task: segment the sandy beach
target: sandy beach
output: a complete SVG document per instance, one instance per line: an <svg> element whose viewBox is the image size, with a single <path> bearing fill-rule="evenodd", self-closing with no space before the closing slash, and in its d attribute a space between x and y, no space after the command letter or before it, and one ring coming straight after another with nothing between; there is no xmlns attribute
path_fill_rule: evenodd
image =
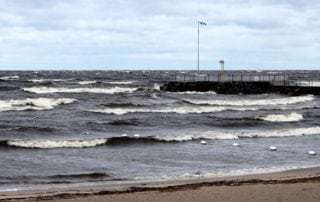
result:
<svg viewBox="0 0 320 202"><path fill-rule="evenodd" d="M304 169L268 174L229 177L198 180L176 181L141 184L132 184L120 186L111 186L105 187L100 185L96 186L76 188L50 190L46 191L18 192L4 193L0 194L0 201L55 201L59 202L88 201L157 201L161 201L165 202L170 201L231 201L288 201L294 202L303 201L311 202L320 200L320 168L311 168L309 169Z"/></svg>

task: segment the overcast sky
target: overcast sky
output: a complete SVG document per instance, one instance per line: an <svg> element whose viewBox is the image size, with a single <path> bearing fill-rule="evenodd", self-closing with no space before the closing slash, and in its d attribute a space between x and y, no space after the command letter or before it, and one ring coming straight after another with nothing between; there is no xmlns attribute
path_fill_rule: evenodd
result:
<svg viewBox="0 0 320 202"><path fill-rule="evenodd" d="M152 1L148 0L17 0L0 0L0 69L7 69L154 69L191 69L196 67L196 34L197 20L203 20L209 25L201 28L200 40L201 54L201 67L216 68L220 59L225 59L227 68L239 69L264 69L315 68L320 67L320 0L314 0L167 0Z"/></svg>

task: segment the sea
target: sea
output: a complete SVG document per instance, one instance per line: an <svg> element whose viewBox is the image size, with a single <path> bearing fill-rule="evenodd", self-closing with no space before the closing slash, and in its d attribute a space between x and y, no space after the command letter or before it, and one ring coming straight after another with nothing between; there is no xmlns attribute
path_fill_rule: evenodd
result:
<svg viewBox="0 0 320 202"><path fill-rule="evenodd" d="M1 71L0 76L0 192L36 189L40 187L78 186L90 184L104 184L109 185L127 183L198 179L274 172L320 166L320 139L320 98L312 95L294 96L271 94L247 95L224 95L213 92L165 92L160 90L161 85L176 78L176 74L189 73L177 71ZM299 76L302 72L290 71L294 75ZM319 72L315 71L314 77L318 78ZM275 72L264 72L271 75Z"/></svg>

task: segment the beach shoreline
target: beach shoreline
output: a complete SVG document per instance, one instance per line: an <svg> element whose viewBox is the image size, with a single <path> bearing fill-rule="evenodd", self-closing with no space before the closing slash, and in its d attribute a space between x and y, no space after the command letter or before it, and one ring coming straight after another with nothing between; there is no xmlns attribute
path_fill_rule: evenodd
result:
<svg viewBox="0 0 320 202"><path fill-rule="evenodd" d="M200 201L238 201L267 201L272 201L279 199L278 201L299 201L308 196L313 197L304 201L320 201L320 167L300 169L264 174L256 174L239 176L208 178L204 179L184 180L167 181L143 183L134 183L104 186L103 185L76 187L71 187L60 189L55 189L26 191L4 192L0 193L0 201L71 201L147 201L152 198L157 201L191 201L196 198ZM233 195L228 195L231 191ZM263 196L265 200L261 199ZM190 197L185 196L190 195Z"/></svg>

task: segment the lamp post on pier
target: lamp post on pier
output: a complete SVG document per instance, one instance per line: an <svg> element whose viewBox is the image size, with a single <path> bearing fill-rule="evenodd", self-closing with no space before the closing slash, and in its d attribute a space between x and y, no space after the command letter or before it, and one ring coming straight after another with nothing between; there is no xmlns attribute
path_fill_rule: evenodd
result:
<svg viewBox="0 0 320 202"><path fill-rule="evenodd" d="M207 23L202 21L198 21L197 24L197 70L199 74L200 71L200 26L207 26Z"/></svg>

